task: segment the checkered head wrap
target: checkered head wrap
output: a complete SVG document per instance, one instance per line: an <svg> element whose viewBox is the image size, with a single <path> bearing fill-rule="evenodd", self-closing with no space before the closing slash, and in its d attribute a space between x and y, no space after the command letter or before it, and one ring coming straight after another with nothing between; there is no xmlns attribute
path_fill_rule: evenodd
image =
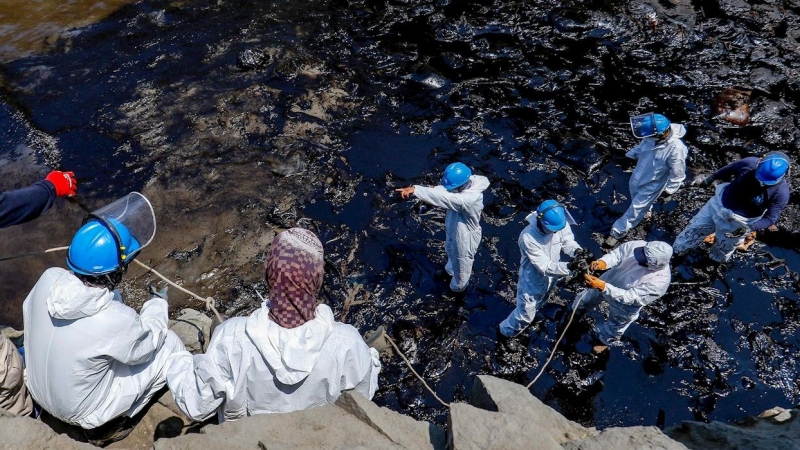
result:
<svg viewBox="0 0 800 450"><path fill-rule="evenodd" d="M278 234L273 241L265 263L265 277L269 285L270 318L280 326L286 328L295 328L314 318L314 313L316 306L316 296L322 284L324 263L322 244L313 232L300 228L292 228Z"/></svg>

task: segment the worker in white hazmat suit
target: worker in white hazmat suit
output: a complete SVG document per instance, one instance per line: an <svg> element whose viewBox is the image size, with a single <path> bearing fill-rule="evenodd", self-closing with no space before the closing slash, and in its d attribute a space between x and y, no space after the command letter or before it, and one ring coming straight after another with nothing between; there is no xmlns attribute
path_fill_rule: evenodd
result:
<svg viewBox="0 0 800 450"><path fill-rule="evenodd" d="M607 271L600 277L588 274L584 275L585 281L590 288L582 292L577 296L573 306L586 310L596 307L605 299L608 303L608 321L595 324L595 331L602 344L594 347L595 352L600 353L610 345L618 341L627 329L639 316L641 309L663 296L667 291L671 279L669 262L673 252L672 248L669 244L658 241L648 242L637 240L623 244L589 265L592 271Z"/></svg>
<svg viewBox="0 0 800 450"><path fill-rule="evenodd" d="M609 246L613 246L642 221L662 192L672 195L677 192L685 178L685 162L688 151L681 139L687 132L682 124L673 124L663 115L651 113L630 118L634 136L643 139L638 145L626 153L627 157L638 160L629 182L631 204L622 217L616 220L612 226L610 236L605 243Z"/></svg>
<svg viewBox="0 0 800 450"><path fill-rule="evenodd" d="M521 233L518 240L521 255L520 268L517 288L516 307L500 325L500 331L503 336L514 337L523 331L534 319L538 304L543 301L558 279L572 273L571 263L560 261L562 252L572 257L582 250L574 238L564 206L554 200L546 200L539 207L536 212L529 214L526 219L529 224Z"/></svg>
<svg viewBox="0 0 800 450"><path fill-rule="evenodd" d="M416 185L395 190L404 198L414 195L418 198L430 204L447 209L445 222L446 234L445 248L448 259L445 269L452 278L449 288L454 292L461 292L465 290L471 276L474 259L478 249L482 233L480 218L483 208L483 193L489 186L489 181L485 176L473 175L468 167L461 163L452 163L445 169L440 186L428 187Z"/></svg>
<svg viewBox="0 0 800 450"><path fill-rule="evenodd" d="M94 213L75 235L68 250L67 263L72 271L52 267L44 272L23 303L25 355L27 370L26 384L34 400L51 415L67 423L83 427L91 441L105 443L122 438L132 430L133 423L129 419L143 409L154 394L165 385L164 366L170 355L185 348L176 334L168 330L168 307L165 288L143 304L140 314L123 303L115 287L120 282L129 262L151 241L155 231L155 224L150 203L139 194L134 193ZM141 210L152 219L131 218Z"/></svg>
<svg viewBox="0 0 800 450"><path fill-rule="evenodd" d="M324 263L322 246L315 234L302 228L292 228L277 235L269 251L265 265L265 275L270 288L267 303L248 317L236 317L225 321L215 329L206 353L192 356L189 352L181 352L169 361L167 371L168 385L180 410L193 420L204 420L217 413L218 421L233 420L252 415L303 410L336 402L342 391L354 389L370 400L378 387L378 377L381 367L378 352L366 344L354 327L335 321L330 307L317 303L316 297L322 284Z"/></svg>

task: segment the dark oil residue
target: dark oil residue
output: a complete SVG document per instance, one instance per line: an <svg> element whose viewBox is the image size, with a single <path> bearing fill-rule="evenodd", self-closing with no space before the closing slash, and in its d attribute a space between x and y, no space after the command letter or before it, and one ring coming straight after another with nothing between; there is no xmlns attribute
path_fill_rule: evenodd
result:
<svg viewBox="0 0 800 450"><path fill-rule="evenodd" d="M712 2L668 9L659 2L601 2L399 1L309 2L203 1L182 5L152 0L126 7L108 20L68 36L62 49L5 66L6 99L32 127L58 138L60 165L95 175L84 182L88 198L97 202L140 187L165 170L177 179L192 179L215 167L224 170L229 187L248 180L234 169L264 160L280 176L302 176L313 188L302 209L274 210L262 218L278 226L306 225L318 230L328 252L324 296L341 316L363 331L383 323L418 370L447 402L467 399L474 374L488 373L526 384L538 372L566 321L567 308L582 285L560 286L516 345L500 352L496 343L496 326L513 308L519 257L516 241L527 213L546 197L565 201L579 225L573 227L578 241L600 257L599 240L627 205L629 163L622 154L634 144L627 122L629 113L656 110L687 126L690 175L711 170L741 156L780 149L797 158L798 59L794 49L798 32L785 26L798 12L758 1L749 4L753 14ZM794 198L780 223L782 230L766 236L748 255L737 255L726 269L713 266L697 251L673 268L673 287L628 330L623 346L600 358L587 351L588 319L577 320L533 393L575 421L600 427L655 424L661 409L668 425L694 419L729 420L800 400L797 285L797 206ZM435 184L443 167L458 159L492 180L485 197L483 239L468 292L462 299L449 294L443 268L443 211L396 198L392 189L414 183ZM351 113L318 122L326 138L280 147L280 126L302 114L289 100L334 82L355 104ZM422 419L443 423L446 413L396 357L384 363L377 403ZM686 185L678 194L656 204L653 215L631 237L672 241L711 192ZM222 147L191 139L207 111L258 103L257 94L266 99L246 122L230 121L230 126L248 129L248 146ZM715 117L714 98L730 86L751 89L750 123L737 126ZM237 278L221 282L229 294L221 302L234 314L246 314L256 306L253 293L266 287ZM167 105L163 118L123 117L155 100ZM204 251L200 246L169 253L178 263ZM251 204L236 196L230 215L246 214ZM141 137L159 122L163 126L150 141ZM249 96L226 95L255 85ZM265 126L248 128L259 118ZM319 74L304 67L324 67Z"/></svg>

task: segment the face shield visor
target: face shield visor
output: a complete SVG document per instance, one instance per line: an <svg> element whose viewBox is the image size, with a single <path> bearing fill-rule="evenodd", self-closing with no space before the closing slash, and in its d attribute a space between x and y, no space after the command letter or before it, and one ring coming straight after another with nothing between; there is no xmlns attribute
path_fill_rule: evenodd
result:
<svg viewBox="0 0 800 450"><path fill-rule="evenodd" d="M126 249L124 254L126 259L134 257L144 248L152 242L156 231L156 222L153 208L149 201L141 193L134 192L94 211L87 217L88 221L92 219L102 222L107 228L112 229L115 235L128 234L132 240L129 242L135 242L139 247Z"/></svg>
<svg viewBox="0 0 800 450"><path fill-rule="evenodd" d="M637 138L642 139L655 136L657 133L655 115L653 112L630 117L630 122L633 135Z"/></svg>
<svg viewBox="0 0 800 450"><path fill-rule="evenodd" d="M564 205L564 212L567 223L569 223L571 227L572 226L576 226L577 222L566 208Z"/></svg>

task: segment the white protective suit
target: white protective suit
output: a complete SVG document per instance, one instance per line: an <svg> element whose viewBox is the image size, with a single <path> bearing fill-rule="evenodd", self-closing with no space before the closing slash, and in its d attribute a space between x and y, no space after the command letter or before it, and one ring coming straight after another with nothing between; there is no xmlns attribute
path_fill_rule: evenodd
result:
<svg viewBox="0 0 800 450"><path fill-rule="evenodd" d="M762 216L747 218L737 214L722 205L722 197L724 189L730 183L722 183L716 186L715 194L691 220L685 229L679 234L674 243L674 248L677 253L683 253L699 245L710 233L715 233L715 240L709 255L715 262L727 262L732 256L737 246L745 241L745 236L729 236L729 234L740 230L761 219Z"/></svg>
<svg viewBox="0 0 800 450"><path fill-rule="evenodd" d="M269 309L264 306L249 316L229 319L216 329L206 353L193 356L185 351L170 360L167 370L168 385L181 411L193 420L205 420L217 411L219 421L233 420L252 415L303 410L335 402L342 391L354 389L371 400L378 386L378 377L381 367L378 352L367 345L354 327L334 321L333 313L327 305L321 304L316 307L314 319L292 329L283 328L269 318Z"/></svg>
<svg viewBox="0 0 800 450"><path fill-rule="evenodd" d="M573 306L588 309L596 307L603 300L608 300L608 320L602 323L595 323L595 330L603 344L609 345L618 341L627 329L639 316L641 309L661 297L667 292L671 279L669 262L672 255L672 249L668 244L657 241L649 243L641 240L627 242L600 258L609 268L599 278L607 283L603 292L596 289L587 289L578 295ZM634 256L634 249L647 245L645 252L649 267L641 266Z"/></svg>
<svg viewBox="0 0 800 450"><path fill-rule="evenodd" d="M675 193L680 187L685 178L685 161L688 151L681 139L686 133L685 127L680 124L671 124L672 133L669 138L661 142L652 137L643 139L638 145L626 153L627 157L638 160L629 182L631 204L622 217L616 220L611 229L611 235L618 239L622 238L628 231L639 224L663 191L670 195Z"/></svg>
<svg viewBox="0 0 800 450"><path fill-rule="evenodd" d="M575 240L570 225L566 224L565 228L554 233L543 233L537 226L536 213L531 213L526 219L529 224L521 233L518 242L521 254L520 268L517 289L516 308L511 313L500 325L500 331L504 336L511 337L518 335L524 328L532 322L535 316L538 301L544 299L559 277L569 275L570 271L567 266L567 262L560 262L562 252L570 256L574 255L577 250L581 248Z"/></svg>
<svg viewBox="0 0 800 450"><path fill-rule="evenodd" d="M455 292L464 291L471 275L473 262L480 242L482 233L480 219L483 207L483 191L489 187L489 181L485 176L471 175L469 185L463 192L449 192L443 186L429 187L414 185L414 195L418 198L433 205L447 209L445 222L446 234L445 248L448 258L445 270L453 277L450 284L450 289Z"/></svg>
<svg viewBox="0 0 800 450"><path fill-rule="evenodd" d="M69 271L59 268L46 270L23 303L27 386L34 400L51 414L62 421L88 429L95 428L119 416L133 416L145 406L154 393L163 387L166 381L163 371L166 361L173 353L185 349L177 335L167 329L168 303L157 297L145 302L139 314L121 302L116 291L87 286Z"/></svg>

